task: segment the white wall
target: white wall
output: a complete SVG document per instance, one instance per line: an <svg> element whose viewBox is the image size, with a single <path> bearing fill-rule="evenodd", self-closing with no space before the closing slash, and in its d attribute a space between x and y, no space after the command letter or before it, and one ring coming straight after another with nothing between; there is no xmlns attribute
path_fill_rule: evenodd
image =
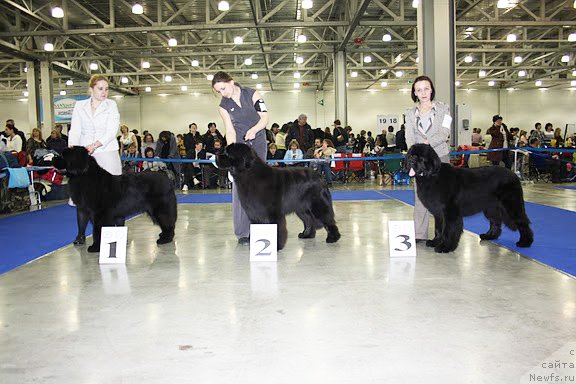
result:
<svg viewBox="0 0 576 384"><path fill-rule="evenodd" d="M472 118L470 128L479 127L484 133L492 123L491 119L494 114L500 113L509 127L519 127L528 131L533 128L535 122L552 122L554 126L564 128L566 123L576 123L576 92L565 90L532 91L478 90L478 91L457 91L457 103L469 105L472 110ZM219 98L211 93L190 95L125 97L116 99L121 115L121 121L132 129L149 130L156 136L161 130L170 130L177 133L185 133L189 123L196 122L201 133L206 132L208 122L214 121L221 130L223 126L218 111ZM270 112L270 124L274 122L282 123L295 120L300 113L307 113L309 123L313 128L331 126L334 119L334 92L287 91L285 92L264 92L263 96ZM356 133L363 129L376 132L376 115L381 114L396 114L401 118L404 111L413 104L408 92L382 90L372 91L348 90L348 123ZM0 100L0 109L3 121L9 118L15 118L17 126L28 135L32 127L28 123L27 103L13 100ZM323 99L324 106L317 103Z"/></svg>

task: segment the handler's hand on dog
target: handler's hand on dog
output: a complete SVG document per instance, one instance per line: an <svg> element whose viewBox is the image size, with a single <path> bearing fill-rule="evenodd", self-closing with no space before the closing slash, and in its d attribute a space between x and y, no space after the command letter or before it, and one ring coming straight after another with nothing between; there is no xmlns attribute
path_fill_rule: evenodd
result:
<svg viewBox="0 0 576 384"><path fill-rule="evenodd" d="M94 144L90 144L85 147L89 154L92 155L96 148Z"/></svg>
<svg viewBox="0 0 576 384"><path fill-rule="evenodd" d="M248 130L245 135L245 140L254 140L256 135L256 133L252 128Z"/></svg>

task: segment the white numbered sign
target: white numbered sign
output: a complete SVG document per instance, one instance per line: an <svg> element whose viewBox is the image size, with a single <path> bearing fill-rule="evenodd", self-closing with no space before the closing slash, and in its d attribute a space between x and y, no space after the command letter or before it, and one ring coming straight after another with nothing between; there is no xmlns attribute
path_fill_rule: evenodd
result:
<svg viewBox="0 0 576 384"><path fill-rule="evenodd" d="M390 257L416 257L416 247L414 223L413 221L388 221L389 235Z"/></svg>
<svg viewBox="0 0 576 384"><path fill-rule="evenodd" d="M277 224L251 224L250 229L250 261L277 261Z"/></svg>
<svg viewBox="0 0 576 384"><path fill-rule="evenodd" d="M384 129L387 133L389 125L394 127L394 132L398 131L399 130L400 122L398 115L377 115L377 133L381 133Z"/></svg>
<svg viewBox="0 0 576 384"><path fill-rule="evenodd" d="M125 227L102 227L99 263L102 264L126 264L126 258L127 236L128 228L124 226Z"/></svg>

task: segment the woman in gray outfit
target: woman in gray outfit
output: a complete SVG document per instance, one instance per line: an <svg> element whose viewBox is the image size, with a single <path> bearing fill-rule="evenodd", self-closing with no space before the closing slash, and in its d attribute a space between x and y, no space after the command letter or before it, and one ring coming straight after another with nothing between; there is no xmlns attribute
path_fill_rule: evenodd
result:
<svg viewBox="0 0 576 384"><path fill-rule="evenodd" d="M442 162L449 163L449 154L450 148L448 142L451 130L452 117L448 106L442 102L434 101L435 95L435 90L432 80L426 76L419 76L414 81L412 87L411 98L417 104L406 112L406 142L409 149L413 144L420 143L428 144L435 150ZM415 198L414 217L416 242L428 240L429 213L420 201L416 191L418 185L414 184Z"/></svg>
<svg viewBox="0 0 576 384"><path fill-rule="evenodd" d="M267 148L265 130L268 120L267 109L259 92L253 89L244 87L234 81L231 76L224 72L219 72L214 75L212 82L213 89L222 96L219 108L219 112L226 128L226 136L227 144L241 142L251 145L261 159L266 161ZM240 203L236 189L233 184L232 193L232 203L235 235L237 236L239 244L248 245L250 233L250 221Z"/></svg>

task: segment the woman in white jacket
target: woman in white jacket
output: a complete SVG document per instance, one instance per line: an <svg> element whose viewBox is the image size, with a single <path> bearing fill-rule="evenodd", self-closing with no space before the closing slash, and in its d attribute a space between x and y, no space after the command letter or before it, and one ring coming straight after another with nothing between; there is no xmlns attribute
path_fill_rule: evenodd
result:
<svg viewBox="0 0 576 384"><path fill-rule="evenodd" d="M68 142L70 146L84 146L95 159L99 165L113 175L120 175L122 171L118 144L116 137L119 127L120 118L116 102L108 99L109 85L108 80L104 75L98 74L92 76L89 82L91 98L76 102L73 112Z"/></svg>
<svg viewBox="0 0 576 384"><path fill-rule="evenodd" d="M91 98L77 101L74 107L68 141L69 146L84 146L89 153L101 167L113 175L122 175L122 167L119 154L119 147L116 137L119 127L120 116L115 101L108 99L109 85L108 79L104 75L98 74L92 76L89 82ZM85 244L85 231L88 220L77 209L78 235L74 241L75 245Z"/></svg>

